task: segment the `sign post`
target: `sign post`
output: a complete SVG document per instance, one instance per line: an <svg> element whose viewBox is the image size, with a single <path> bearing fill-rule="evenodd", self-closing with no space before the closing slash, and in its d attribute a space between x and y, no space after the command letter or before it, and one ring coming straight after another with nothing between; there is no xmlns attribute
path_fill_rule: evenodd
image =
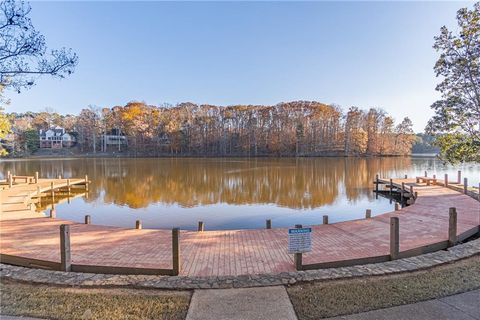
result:
<svg viewBox="0 0 480 320"><path fill-rule="evenodd" d="M302 253L309 252L311 251L311 231L312 231L311 227L307 227L303 228L302 225L296 225L295 228L290 228L288 231L288 252L294 255L295 266L297 270L302 270Z"/></svg>

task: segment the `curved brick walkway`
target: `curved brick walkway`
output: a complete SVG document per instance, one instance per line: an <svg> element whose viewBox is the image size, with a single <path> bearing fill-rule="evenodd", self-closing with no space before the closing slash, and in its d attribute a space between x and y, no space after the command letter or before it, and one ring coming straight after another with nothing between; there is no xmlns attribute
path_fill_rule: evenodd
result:
<svg viewBox="0 0 480 320"><path fill-rule="evenodd" d="M365 220L357 220L313 227L313 252L304 255L304 264L340 262L355 259L377 257L389 254L390 217L395 216L400 218L400 252L428 246L448 239L448 208L453 206L457 208L458 218L458 236L478 232L480 221L480 203L470 197L453 190L439 186L428 186L417 184L411 179L401 179L394 182L412 184L419 195L415 204L398 211L387 213ZM2 212L1 217L0 240L0 253L29 258L59 262L59 224L71 224L72 263L84 265L116 266L146 268L171 268L171 230L140 230L73 223L65 220L35 217L19 219L9 219L10 212ZM180 237L181 259L181 275L194 276L234 276L252 274L267 274L294 271L293 256L287 253L287 229L280 228L268 230L237 230L197 232L189 231L182 231ZM28 186L15 186L11 189L2 191L3 204L18 194L18 190L22 188L22 195L28 195ZM418 254L424 251L419 249Z"/></svg>

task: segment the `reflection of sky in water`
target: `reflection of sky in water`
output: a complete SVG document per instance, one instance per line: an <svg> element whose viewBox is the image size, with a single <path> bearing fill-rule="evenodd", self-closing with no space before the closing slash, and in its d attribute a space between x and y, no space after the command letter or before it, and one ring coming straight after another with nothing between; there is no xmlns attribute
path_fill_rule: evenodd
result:
<svg viewBox="0 0 480 320"><path fill-rule="evenodd" d="M321 224L323 215L328 215L331 223L341 221L363 218L366 209L372 209L373 216L393 210L393 204L387 199L380 197L376 200L372 193L374 176L378 172L384 177L423 176L425 170L441 179L448 172L450 182L457 179L457 170L461 169L464 177L469 177L469 185L478 185L480 178L480 165L468 164L459 167L445 166L439 161L431 158L379 158L363 159L329 158L308 159L137 159L83 159L21 160L0 162L0 173L9 170L18 174L32 174L39 170L42 176L54 177L61 172L67 177L81 177L87 172L93 182L89 199L79 198L73 199L70 204L63 203L57 206L57 217L83 222L85 214L92 215L92 223L128 227L134 227L136 219L141 219L145 228L163 228L180 227L184 229L195 229L198 221L204 221L207 229L264 228L266 219L272 219L273 227L284 227L296 224L310 225ZM139 187L126 188L128 181L135 181Z"/></svg>
<svg viewBox="0 0 480 320"><path fill-rule="evenodd" d="M339 198L334 205L326 205L315 209L299 210L282 207L271 204L231 205L223 203L189 208L183 208L178 205L153 204L146 208L132 209L128 207L102 203L100 199L95 203L87 203L81 198L75 199L69 204L62 204L57 206L57 217L69 219L83 223L85 215L91 214L93 224L112 225L126 227L134 227L136 219L142 220L143 228L166 228L179 227L183 229L196 229L198 221L204 221L207 229L264 228L266 219L272 219L273 227L282 227L291 226L298 223L308 225L322 223L323 215L329 215L329 222L335 222L363 218L367 208L371 208L374 215L393 210L393 205L387 199L379 197L376 201L367 199L351 204L346 199Z"/></svg>

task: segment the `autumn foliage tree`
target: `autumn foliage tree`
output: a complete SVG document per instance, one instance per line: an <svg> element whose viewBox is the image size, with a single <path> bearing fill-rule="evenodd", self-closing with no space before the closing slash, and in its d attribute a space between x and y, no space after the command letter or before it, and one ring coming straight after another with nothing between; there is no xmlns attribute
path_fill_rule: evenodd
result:
<svg viewBox="0 0 480 320"><path fill-rule="evenodd" d="M441 28L440 33L435 39L434 48L441 54L434 67L437 76L443 79L437 86L436 90L442 94L442 99L435 102L431 107L435 112L426 129L427 133L436 135L435 144L441 148L441 157L448 162L458 162L473 161L480 162L480 1L474 4L472 11L464 7L457 12L458 33L454 34L445 26Z"/></svg>

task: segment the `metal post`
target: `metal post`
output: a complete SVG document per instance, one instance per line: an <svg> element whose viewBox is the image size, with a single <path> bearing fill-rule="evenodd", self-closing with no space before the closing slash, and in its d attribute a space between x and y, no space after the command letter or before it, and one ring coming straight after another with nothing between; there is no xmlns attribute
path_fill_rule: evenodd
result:
<svg viewBox="0 0 480 320"><path fill-rule="evenodd" d="M266 229L271 229L272 227L272 223L271 219L267 219L266 222Z"/></svg>
<svg viewBox="0 0 480 320"><path fill-rule="evenodd" d="M460 169L457 173L458 177L456 178L458 179L457 182L458 180L457 184L461 184L461 173Z"/></svg>
<svg viewBox="0 0 480 320"><path fill-rule="evenodd" d="M202 232L204 231L204 222L202 221L200 221L199 220L198 225L197 231Z"/></svg>
<svg viewBox="0 0 480 320"><path fill-rule="evenodd" d="M447 187L448 187L448 174L444 174L444 186Z"/></svg>
<svg viewBox="0 0 480 320"><path fill-rule="evenodd" d="M466 176L464 179L464 194L467 194L468 192L468 179Z"/></svg>
<svg viewBox="0 0 480 320"><path fill-rule="evenodd" d="M328 215L323 215L323 224L328 225L329 223Z"/></svg>
<svg viewBox="0 0 480 320"><path fill-rule="evenodd" d="M399 211L400 210L400 206L398 202L395 202L395 211Z"/></svg>
<svg viewBox="0 0 480 320"><path fill-rule="evenodd" d="M142 224L141 220L136 220L136 223L135 228L140 230L141 228L142 230Z"/></svg>
<svg viewBox="0 0 480 320"><path fill-rule="evenodd" d="M85 218L85 224L91 224L91 216L90 215L86 215Z"/></svg>
<svg viewBox="0 0 480 320"><path fill-rule="evenodd" d="M427 172L428 171L425 171L424 176L427 177L428 177Z"/></svg>

